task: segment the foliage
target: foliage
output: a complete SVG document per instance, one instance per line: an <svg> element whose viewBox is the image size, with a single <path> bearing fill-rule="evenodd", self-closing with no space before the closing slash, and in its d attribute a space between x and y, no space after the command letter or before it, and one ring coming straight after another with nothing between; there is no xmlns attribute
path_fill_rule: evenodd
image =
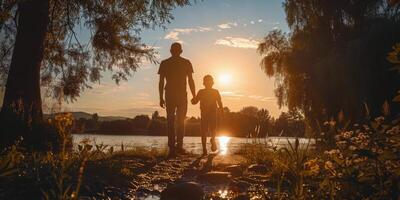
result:
<svg viewBox="0 0 400 200"><path fill-rule="evenodd" d="M400 43L398 43L393 46L393 51L388 54L387 59L387 60L393 64L394 64L393 70L396 70L399 74L400 72ZM399 93L393 99L393 101L398 102L400 102L400 90L396 92Z"/></svg>
<svg viewBox="0 0 400 200"><path fill-rule="evenodd" d="M110 70L114 72L112 77L115 81L126 80L129 75L138 68L144 59L155 62L155 53L153 47L141 43L140 34L143 28L150 28L168 23L172 18L170 12L175 7L189 4L189 0L176 0L168 1L162 0L150 1L106 0L100 1L86 0L82 1L78 0L66 1L48 0L50 17L45 44L45 55L41 74L42 84L49 88L48 92L52 93L54 96L75 99L83 89L89 87L88 82L94 82L100 80L102 71ZM0 31L4 36L1 42L1 62L0 73L5 77L7 73L16 33L18 29L14 16L18 16L18 8L21 2L13 0L11 1L1 1L0 6Z"/></svg>
<svg viewBox="0 0 400 200"><path fill-rule="evenodd" d="M166 151L161 151L153 149L149 150L141 148L126 149L122 145L120 151L114 151L114 147L93 143L88 140L82 140L73 151L67 149L67 142L63 142L62 150L56 153L50 152L27 151L16 144L6 149L0 155L0 199L58 199L63 200L67 199L96 198L102 199L107 198L112 194L114 198L117 191L121 198L125 198L131 186L131 181L133 177L132 164L136 159L153 159L167 156ZM63 114L55 118L54 123L61 132L68 130L72 123L70 114ZM116 189L106 188L111 186ZM97 176L102 173L101 177Z"/></svg>
<svg viewBox="0 0 400 200"><path fill-rule="evenodd" d="M304 114L306 118L312 119L311 124L315 128L315 120L326 121L343 111L348 119L354 120L363 115L365 102L371 108L370 112L371 116L379 115L379 105L387 99L391 99L400 84L398 77L389 70L392 66L384 58L392 44L397 41L400 30L399 4L392 7L388 5L386 0L370 1L361 0L351 1L342 0L338 1L306 0L307 1L287 0L284 3L288 24L291 31L289 35L277 30L270 32L259 45L259 52L263 57L261 66L268 76L274 76L277 85L275 92L280 106L288 106L289 110L298 109ZM398 108L389 102L397 113Z"/></svg>
<svg viewBox="0 0 400 200"><path fill-rule="evenodd" d="M55 124L50 121L44 122L34 122L30 124L26 124L18 112L0 112L0 132L2 133L0 136L2 142L0 148L3 148L15 144L16 142L20 144L20 146L26 148L27 150L44 151L52 151L56 152L61 150L62 142L66 141L66 145L70 150L72 143L72 138L70 134L70 126L61 132L58 128L59 125ZM72 123L72 119L69 115L67 116L63 116L68 118Z"/></svg>
<svg viewBox="0 0 400 200"><path fill-rule="evenodd" d="M250 144L243 147L240 153L251 163L272 163L272 169L270 173L272 183L270 187L274 188L273 193L278 199L286 198L293 199L397 199L400 194L400 155L399 151L400 143L400 119L390 120L387 112L385 117L379 117L374 120L363 123L344 126L332 121L327 124L334 130L336 134L334 138L335 143L332 148L327 147L323 154L319 154L320 149L309 149L308 146L301 146L296 140L293 144L289 142L289 146L284 148L278 149L270 145Z"/></svg>
<svg viewBox="0 0 400 200"><path fill-rule="evenodd" d="M245 137L262 138L268 136L296 136L300 137L304 136L305 125L303 121L303 116L298 112L283 112L276 120L272 117L267 109L261 109L249 106L251 107L244 107L240 112L232 112L225 109L224 114L218 117L219 129L217 134L226 135L237 137ZM86 133L113 134L148 135L166 135L166 118L160 116L156 111L151 118L146 115L140 115L122 120L102 121L94 122L93 119L84 119L82 118L74 121L72 129L76 133ZM199 118L191 117L186 119L186 135L191 136L200 136L200 125L201 119Z"/></svg>
<svg viewBox="0 0 400 200"><path fill-rule="evenodd" d="M320 188L332 197L341 198L351 195L356 199L395 199L399 196L400 187L399 183L400 167L399 163L400 157L399 151L400 141L399 132L400 134L400 125L398 120L391 121L384 117L379 117L367 124L355 124L350 130L341 131L336 137L336 148L325 152L326 156L321 158L321 165L324 165L323 171L320 172L324 178Z"/></svg>

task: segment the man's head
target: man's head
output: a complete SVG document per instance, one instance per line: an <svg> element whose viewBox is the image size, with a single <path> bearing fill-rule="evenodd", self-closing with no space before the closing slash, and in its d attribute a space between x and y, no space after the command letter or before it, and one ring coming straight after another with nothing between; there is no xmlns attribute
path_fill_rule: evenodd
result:
<svg viewBox="0 0 400 200"><path fill-rule="evenodd" d="M174 42L171 46L170 51L172 56L180 56L182 52L182 47L180 43L176 42Z"/></svg>
<svg viewBox="0 0 400 200"><path fill-rule="evenodd" d="M214 83L213 77L210 75L206 75L205 77L204 75L203 81L203 85L207 88L212 88L212 87Z"/></svg>

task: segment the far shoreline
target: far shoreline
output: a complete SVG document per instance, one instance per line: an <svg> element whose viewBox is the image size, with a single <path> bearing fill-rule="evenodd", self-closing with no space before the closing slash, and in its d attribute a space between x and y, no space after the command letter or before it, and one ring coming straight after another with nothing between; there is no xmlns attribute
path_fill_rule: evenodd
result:
<svg viewBox="0 0 400 200"><path fill-rule="evenodd" d="M93 135L112 136L144 136L153 137L151 136L158 137L167 137L167 135L155 134L149 133L151 134L132 134L132 132L123 132L119 131L117 132L92 132L76 133L72 133L72 135ZM216 137L226 136L232 138L252 139L264 139L273 138L290 139L294 139L297 137L293 136L277 136L257 137L242 137L226 135L217 135ZM201 137L200 135L196 135L188 134L184 136L187 137ZM298 137L296 138L303 139L307 139L314 140L314 138L308 137Z"/></svg>

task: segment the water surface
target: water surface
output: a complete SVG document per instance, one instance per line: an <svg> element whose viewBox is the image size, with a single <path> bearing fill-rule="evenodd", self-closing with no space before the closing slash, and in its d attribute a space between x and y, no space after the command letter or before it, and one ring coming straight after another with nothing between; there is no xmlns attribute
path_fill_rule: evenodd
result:
<svg viewBox="0 0 400 200"><path fill-rule="evenodd" d="M88 139L94 143L98 144L102 144L110 146L113 146L116 150L120 149L122 144L126 148L142 147L143 148L162 150L167 148L167 136L141 136L111 135L85 134L74 134L73 138L75 145L84 139ZM238 151L240 147L244 144L251 143L261 143L281 147L287 145L288 141L294 144L295 138L291 137L276 137L260 138L256 139L252 138L243 138L223 136L218 136L217 140L220 152L220 154L232 154ZM184 147L187 151L199 154L202 152L201 138L199 137L186 136L184 139ZM309 143L312 145L314 141L304 138L300 138L300 144L305 144ZM207 141L208 148L210 150L209 137Z"/></svg>

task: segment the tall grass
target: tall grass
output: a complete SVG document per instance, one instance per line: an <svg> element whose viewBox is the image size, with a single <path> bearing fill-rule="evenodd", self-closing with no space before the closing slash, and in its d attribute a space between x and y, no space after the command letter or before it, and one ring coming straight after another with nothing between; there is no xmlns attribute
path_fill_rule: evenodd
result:
<svg viewBox="0 0 400 200"><path fill-rule="evenodd" d="M83 191L85 196L99 198L109 198L107 197L96 197L97 193L104 193L107 182L118 177L118 184L113 185L116 187L123 186L129 186L130 182L133 178L133 173L131 167L124 164L123 160L132 160L137 158L152 159L166 156L166 151L159 151L154 149L136 148L128 148L121 146L121 151L114 151L114 148L106 145L93 143L89 140L84 140L77 144L77 148L73 149L69 147L70 136L69 131L72 124L72 116L67 113L56 116L54 120L50 121L57 128L62 139L60 150L56 152L30 151L17 144L9 147L0 154L0 199L39 199L72 200L80 199ZM99 179L95 177L100 173L103 178L99 186Z"/></svg>

